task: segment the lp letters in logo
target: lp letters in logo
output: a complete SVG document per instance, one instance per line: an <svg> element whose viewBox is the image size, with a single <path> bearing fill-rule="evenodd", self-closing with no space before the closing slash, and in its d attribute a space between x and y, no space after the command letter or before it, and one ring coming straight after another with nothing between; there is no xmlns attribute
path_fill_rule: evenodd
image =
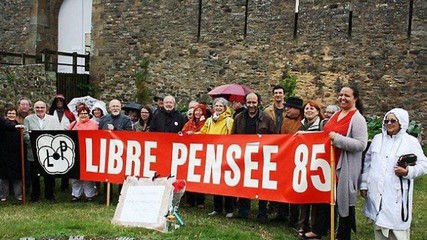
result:
<svg viewBox="0 0 427 240"><path fill-rule="evenodd" d="M78 178L79 174L78 148L77 133L76 131L34 131L30 134L34 155L38 157L36 160L39 164L41 172L50 175L61 177L65 175L74 178Z"/></svg>

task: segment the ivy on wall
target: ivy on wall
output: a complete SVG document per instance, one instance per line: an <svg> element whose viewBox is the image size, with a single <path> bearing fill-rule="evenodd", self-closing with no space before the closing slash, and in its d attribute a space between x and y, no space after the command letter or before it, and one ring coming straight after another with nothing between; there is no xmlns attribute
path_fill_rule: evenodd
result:
<svg viewBox="0 0 427 240"><path fill-rule="evenodd" d="M136 95L137 102L141 103L145 103L149 102L149 99L151 95L151 93L147 83L148 75L149 58L143 58L139 63L139 68L135 75Z"/></svg>

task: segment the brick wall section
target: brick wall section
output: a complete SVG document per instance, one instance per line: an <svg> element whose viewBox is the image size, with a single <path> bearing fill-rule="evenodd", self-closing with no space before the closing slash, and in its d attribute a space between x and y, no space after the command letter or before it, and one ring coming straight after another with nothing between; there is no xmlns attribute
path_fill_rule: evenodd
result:
<svg viewBox="0 0 427 240"><path fill-rule="evenodd" d="M20 3L16 3L16 1L5 0L0 5L0 50L3 51L24 52L28 51L28 48L33 40L34 32L31 24L32 18L31 12L32 4L30 4L30 1L20 1Z"/></svg>
<svg viewBox="0 0 427 240"><path fill-rule="evenodd" d="M151 60L149 82L154 92L173 93L183 106L191 99L200 97L216 85L232 82L243 82L261 93L265 99L269 99L269 89L280 80L281 72L288 61L292 63L296 74L301 77L297 93L305 99L318 99L327 104L334 103L336 86L343 82L357 82L362 89L362 96L369 114L380 114L395 106L402 106L410 110L412 117L422 120L427 116L426 77L425 44L422 40L426 33L425 3L417 3L414 19L412 42L406 39L406 21L408 9L407 3L385 4L380 1L359 1L354 6L353 37L350 41L347 36L348 5L337 1L301 1L298 40L292 40L294 1L265 0L250 1L249 10L248 37L243 41L244 1L204 1L203 9L201 42L196 43L198 1L94 1L94 33L93 37L95 53L93 71L99 83L101 98L119 97L124 100L132 100L135 93L133 75L139 59L146 56ZM328 55L333 59L324 61L325 47L329 48Z"/></svg>
<svg viewBox="0 0 427 240"><path fill-rule="evenodd" d="M56 76L55 72L46 72L44 69L44 65L36 64L31 64L33 65L20 66L0 67L0 96L2 96L0 100L0 109L3 109L6 104L11 104L16 106L16 102L19 98L24 97L31 99L33 103L39 100L46 102L49 107L56 92Z"/></svg>
<svg viewBox="0 0 427 240"><path fill-rule="evenodd" d="M244 0L217 0L203 1L202 33L200 42L196 42L197 34L198 0L93 0L92 53L91 72L100 98L107 101L114 97L127 101L134 101L135 89L134 79L139 60L146 57L150 60L148 84L154 93L160 92L174 94L182 108L191 100L204 97L211 88L224 83L237 82L244 83L262 94L266 103L269 99L271 86L279 82L283 70L289 61L293 67L293 73L299 75L298 94L305 99L319 99L325 104L334 103L337 86L344 82L355 82L362 88L361 94L367 108L366 114L381 114L393 107L400 106L409 110L412 118L424 123L427 116L427 83L427 44L425 40L427 33L427 1L416 1L411 41L406 39L408 6L407 0L392 4L384 4L384 0L365 0L355 1L353 21L353 36L351 40L347 37L348 1L318 0L302 0L300 6L298 39L293 41L294 0L249 0L248 36L243 40ZM27 1L11 4L12 0L6 0L5 13L0 16L0 23L11 22L7 26L0 24L9 33L0 35L0 48L21 52L20 44L30 40L32 36L29 28L24 28L36 17L44 16ZM47 45L55 46L55 14L61 5L59 0L51 7L41 3L39 8L50 17L47 22L50 30L41 35ZM40 25L36 30L42 32Z"/></svg>

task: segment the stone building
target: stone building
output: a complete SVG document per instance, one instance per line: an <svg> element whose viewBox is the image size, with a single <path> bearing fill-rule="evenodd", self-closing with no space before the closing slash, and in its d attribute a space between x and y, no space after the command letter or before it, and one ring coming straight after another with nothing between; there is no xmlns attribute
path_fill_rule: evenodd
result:
<svg viewBox="0 0 427 240"><path fill-rule="evenodd" d="M247 34L244 38L245 0L218 0L202 1L201 32L199 42L197 37L198 29L199 0L92 0L92 28L90 36L91 65L90 74L98 97L104 100L118 98L124 101L135 101L135 75L140 70L139 61L145 60L149 61L147 84L153 93L169 93L175 95L182 108L192 99L203 98L210 89L221 84L234 82L243 83L260 92L266 103L270 96L270 88L280 82L287 67L291 65L292 73L298 76L297 94L305 99L317 99L326 104L334 103L337 89L343 82L351 82L359 85L367 114L381 114L393 107L400 106L409 110L413 118L425 123L427 115L427 87L426 78L427 50L426 1L415 1L411 38L407 38L408 16L408 1L387 4L385 0L354 0L352 36L348 36L349 1L329 0L300 0L297 39L293 38L295 0L250 0L248 8ZM56 50L58 45L58 14L62 4L68 0L3 0L0 6L0 51L36 53L45 48Z"/></svg>

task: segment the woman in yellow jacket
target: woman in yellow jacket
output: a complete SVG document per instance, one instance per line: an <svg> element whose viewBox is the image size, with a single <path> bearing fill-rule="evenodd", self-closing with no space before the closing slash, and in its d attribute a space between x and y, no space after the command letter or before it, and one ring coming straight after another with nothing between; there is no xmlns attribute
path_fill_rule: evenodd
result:
<svg viewBox="0 0 427 240"><path fill-rule="evenodd" d="M233 119L231 116L231 111L228 105L228 101L223 98L216 98L213 102L214 113L211 117L207 119L204 125L200 131L200 134L230 134L233 126ZM214 195L214 211L208 214L210 216L221 214L224 206L227 218L233 218L233 211L234 199L233 197Z"/></svg>

